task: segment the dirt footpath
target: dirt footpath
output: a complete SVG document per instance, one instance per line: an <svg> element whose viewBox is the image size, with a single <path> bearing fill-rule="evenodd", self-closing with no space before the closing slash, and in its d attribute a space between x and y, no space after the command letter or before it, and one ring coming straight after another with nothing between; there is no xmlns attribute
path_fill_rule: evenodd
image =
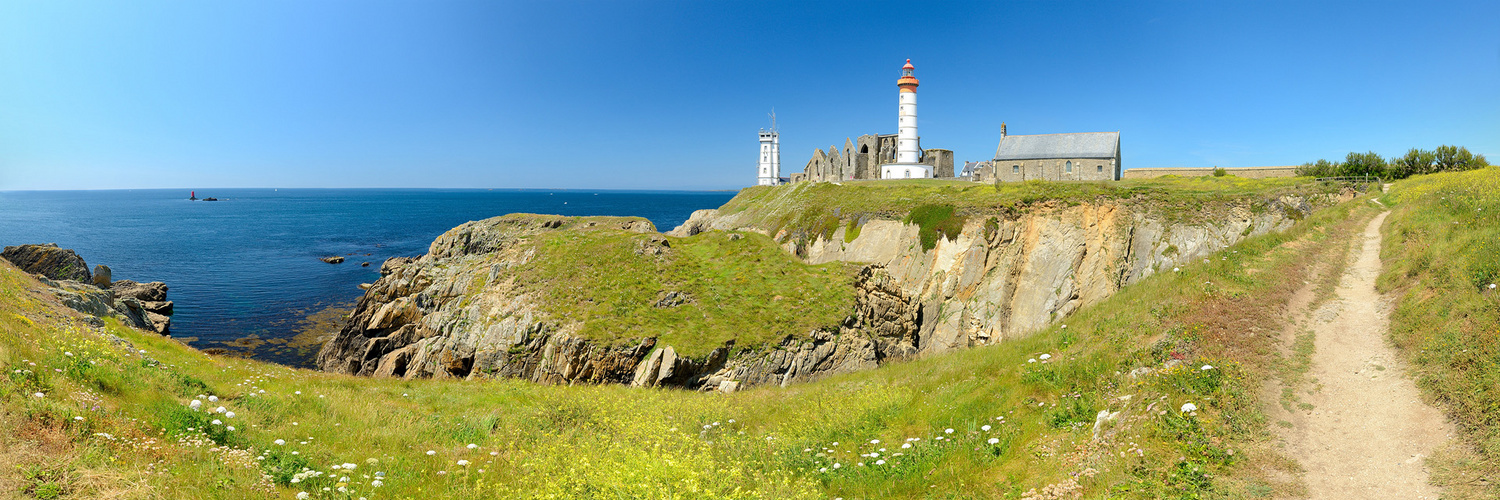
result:
<svg viewBox="0 0 1500 500"><path fill-rule="evenodd" d="M1288 417L1293 427L1279 429L1289 455L1304 467L1309 499L1438 499L1440 490L1428 484L1429 475L1423 461L1451 437L1452 429L1440 411L1424 403L1393 348L1387 344L1388 304L1375 289L1375 281L1381 269L1379 254L1381 236L1379 229L1387 214L1383 212L1368 224L1354 250L1353 257L1336 290L1337 296L1310 315L1303 327L1310 327L1316 336L1310 372L1311 387L1302 387L1301 400L1312 405L1312 410L1297 409Z"/></svg>

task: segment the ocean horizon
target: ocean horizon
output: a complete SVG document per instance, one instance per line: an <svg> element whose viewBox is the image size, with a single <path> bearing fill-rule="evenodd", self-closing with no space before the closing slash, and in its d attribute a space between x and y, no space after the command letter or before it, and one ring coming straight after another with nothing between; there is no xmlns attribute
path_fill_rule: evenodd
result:
<svg viewBox="0 0 1500 500"><path fill-rule="evenodd" d="M514 188L164 188L142 189L41 191L0 191L0 246L51 242L76 251L91 267L102 264L111 268L114 280L162 281L170 288L168 299L174 301L171 335L199 349L211 349L294 366L309 367L318 347L316 342L362 294L357 285L378 280L380 264L389 257L422 255L435 237L465 222L519 212L576 216L597 215L645 217L663 232L683 223L694 210L719 207L738 191L614 190ZM345 256L342 264L327 264L320 257ZM189 192L218 201L188 201Z"/></svg>

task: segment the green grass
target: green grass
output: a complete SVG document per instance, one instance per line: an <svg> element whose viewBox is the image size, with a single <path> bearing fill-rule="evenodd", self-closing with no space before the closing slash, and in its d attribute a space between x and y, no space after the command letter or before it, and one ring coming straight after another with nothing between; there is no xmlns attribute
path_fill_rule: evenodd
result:
<svg viewBox="0 0 1500 500"><path fill-rule="evenodd" d="M967 218L956 214L953 205L924 205L914 208L904 220L905 224L918 224L920 244L925 251L934 248L939 237L951 240L956 239L961 233Z"/></svg>
<svg viewBox="0 0 1500 500"><path fill-rule="evenodd" d="M754 233L709 232L686 238L668 238L670 248L660 255L642 255L636 250L649 241L649 235L614 230L550 231L531 237L538 251L532 260L514 272L521 289L539 294L538 306L559 319L582 322L581 336L607 342L632 342L644 337L657 337L659 345L671 345L678 354L700 358L731 340L739 349L752 349L793 337L804 337L818 329L835 329L854 310L853 279L858 267L840 262L809 267L780 249L769 237ZM655 305L667 292L686 294L688 301L670 308Z"/></svg>
<svg viewBox="0 0 1500 500"><path fill-rule="evenodd" d="M1339 186L1313 183L1307 178L1246 179L1232 176L1218 177L1204 176L1187 178L1171 177L1101 182L1057 182L1035 181L989 184L929 179L866 181L850 181L839 183L800 183L784 186L759 186L746 188L719 210L723 215L745 213L754 221L754 226L774 235L785 229L788 237L809 240L833 234L840 220L864 220L871 219L902 220L922 205L952 206L956 215L961 217L1020 213L1039 207L1116 200L1145 211L1159 213L1171 220L1201 220L1221 215L1216 212L1229 201L1246 202L1254 206L1264 206L1264 202L1282 194L1306 194L1336 192Z"/></svg>
<svg viewBox="0 0 1500 500"><path fill-rule="evenodd" d="M1260 380L1274 369L1274 339L1255 331L1281 331L1274 311L1295 289L1318 243L1350 217L1348 204L1319 212L1285 233L1251 238L1207 260L1151 277L1030 337L782 388L765 387L727 395L608 386L543 386L515 380L406 380L355 378L203 354L165 338L109 324L104 335L69 319L60 309L27 290L39 287L30 277L0 263L0 408L0 481L23 482L22 471L46 467L26 483L68 498L197 498L292 497L303 490L316 498L1017 498L1032 489L1075 491L1087 497L1134 498L1251 497L1278 487L1275 478L1290 471L1264 441L1267 424L1259 409ZM814 268L821 276L767 273L785 259L768 239L711 234L706 238L670 241L678 264L652 263L662 280L694 292L701 314L718 314L707 297L740 293L733 284L756 279L762 295L817 286L843 274L837 268ZM674 317L611 301L644 284L626 280L584 291L601 307L648 315L622 330L668 326ZM217 395L237 417L210 416L184 408L197 395ZM730 323L750 337L787 318L746 318ZM547 244L617 248L625 237L598 232L599 241L551 241ZM1121 413L1093 438L1094 417L1101 409ZM126 338L147 356L112 345L107 334ZM763 259L757 265L716 260L720 254ZM1127 373L1142 365L1158 367L1157 373L1134 379ZM626 266L607 252L596 252L601 266ZM353 472L329 468L343 462L357 465ZM1179 411L1189 401L1200 408L1196 413ZM1296 238L1314 245L1282 246Z"/></svg>
<svg viewBox="0 0 1500 500"><path fill-rule="evenodd" d="M1496 477L1500 470L1500 396L1500 289L1489 288L1500 281L1500 166L1478 170L1417 176L1398 182L1380 201L1394 208L1385 225L1382 259L1387 265L1378 282L1381 291L1395 294L1398 299L1391 320L1391 337L1414 366L1418 386L1435 397L1483 459L1473 466L1481 474ZM1500 495L1493 486L1483 486L1476 496Z"/></svg>

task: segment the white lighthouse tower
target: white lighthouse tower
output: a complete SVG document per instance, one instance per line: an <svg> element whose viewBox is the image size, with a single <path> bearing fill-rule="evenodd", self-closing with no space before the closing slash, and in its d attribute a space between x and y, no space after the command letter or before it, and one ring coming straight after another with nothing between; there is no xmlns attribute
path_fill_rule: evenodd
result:
<svg viewBox="0 0 1500 500"><path fill-rule="evenodd" d="M932 167L919 163L921 154L917 129L917 103L916 92L919 82L913 75L914 67L908 58L902 69L902 75L897 82L899 89L898 137L896 163L881 165L881 179L920 178L932 178Z"/></svg>
<svg viewBox="0 0 1500 500"><path fill-rule="evenodd" d="M776 127L774 110L771 114L771 130L761 129L759 133L760 151L760 157L758 165L758 185L776 185L780 183L779 133Z"/></svg>

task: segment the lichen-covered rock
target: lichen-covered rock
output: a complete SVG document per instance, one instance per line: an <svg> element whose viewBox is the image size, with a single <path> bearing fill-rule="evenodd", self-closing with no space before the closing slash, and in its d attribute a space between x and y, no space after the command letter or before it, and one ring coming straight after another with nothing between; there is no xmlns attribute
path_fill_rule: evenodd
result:
<svg viewBox="0 0 1500 500"><path fill-rule="evenodd" d="M112 270L107 266L101 264L94 266L92 275L93 284L100 288L109 288L112 284Z"/></svg>
<svg viewBox="0 0 1500 500"><path fill-rule="evenodd" d="M54 242L44 244L30 244L5 247L0 255L18 268L28 273L39 274L53 280L68 280L86 283L93 281L85 261L72 250L59 248Z"/></svg>

